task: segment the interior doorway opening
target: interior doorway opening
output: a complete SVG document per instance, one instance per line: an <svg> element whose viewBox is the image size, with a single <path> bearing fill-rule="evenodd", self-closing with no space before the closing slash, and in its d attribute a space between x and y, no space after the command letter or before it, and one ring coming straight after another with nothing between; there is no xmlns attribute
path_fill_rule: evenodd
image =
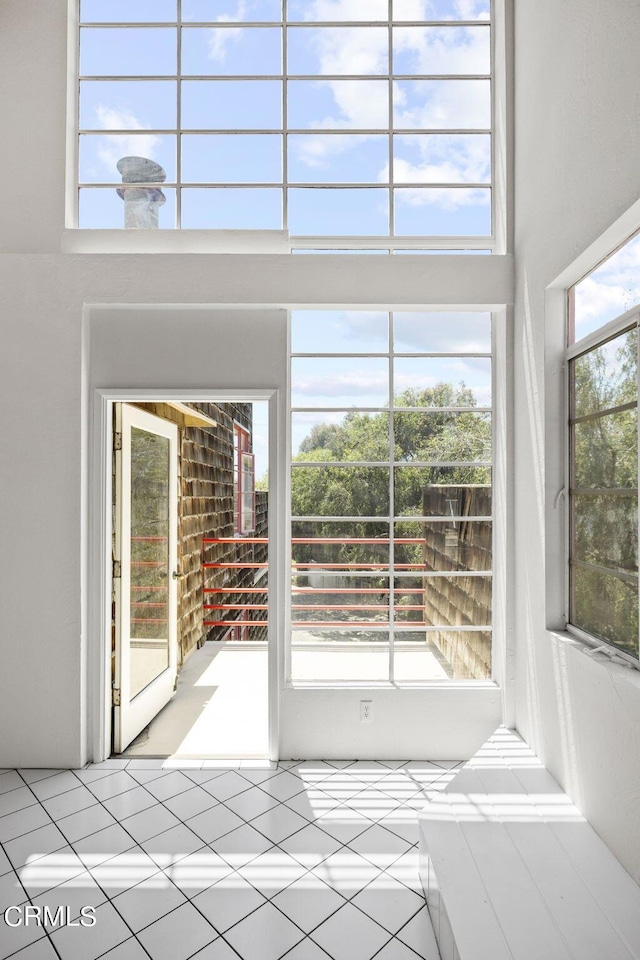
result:
<svg viewBox="0 0 640 960"><path fill-rule="evenodd" d="M235 398L179 401L169 398L115 403L112 476L112 635L111 666L113 755L134 758L261 758L269 754L269 494L268 490L269 406L267 401Z"/></svg>

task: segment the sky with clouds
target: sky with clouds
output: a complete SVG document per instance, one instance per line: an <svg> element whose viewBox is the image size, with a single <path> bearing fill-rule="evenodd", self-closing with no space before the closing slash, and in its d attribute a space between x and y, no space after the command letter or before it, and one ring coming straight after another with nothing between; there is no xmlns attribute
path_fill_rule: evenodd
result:
<svg viewBox="0 0 640 960"><path fill-rule="evenodd" d="M486 131L490 121L490 33L487 3L480 0L394 0L395 21L391 46L386 21L388 0L288 0L287 71L294 79L287 81L288 129L303 131L289 136L286 154L289 182L301 185L289 189L290 230L294 234L388 234L390 226L389 182L392 153L395 190L395 231L400 235L489 235L490 230L491 141ZM184 226L282 228L282 223L283 131L283 36L280 0L183 0L183 27L181 53L181 128L212 131L211 135L185 136L183 146L183 183L265 183L257 190L242 190L226 200L221 189L207 199L202 189L184 203ZM169 0L82 0L81 74L98 79L81 82L80 127L95 133L81 137L80 180L86 184L119 181L114 162L126 153L147 156L166 168L168 182L177 177L177 138L166 131L177 126L177 82L150 78L175 75L177 68L176 27L118 27L116 23L170 22L177 6ZM82 206L86 226L121 226L122 204L112 191L86 190ZM161 225L169 226L174 203L170 187ZM247 130L244 142L214 131ZM344 184L340 190L317 191L310 184ZM392 115L395 130L407 131L390 138L384 135ZM420 26L426 18L443 20L445 25ZM89 25L101 21L115 24L98 29ZM392 60L394 81L387 80ZM131 75L140 80L117 79Z"/></svg>
<svg viewBox="0 0 640 960"><path fill-rule="evenodd" d="M640 234L631 239L574 287L575 305L575 339L578 340L594 331L611 320L640 304Z"/></svg>
<svg viewBox="0 0 640 960"><path fill-rule="evenodd" d="M330 353L334 355L321 357L293 356L291 364L291 407L311 408L292 413L292 452L295 457L302 441L316 424L340 424L348 410L370 407L388 408L390 391L389 353L393 349L394 396L412 387L420 390L444 382L471 387L477 407L491 406L491 359L480 355L491 353L491 315L483 312L396 312L390 325L389 314L379 311L301 310L292 312L291 331L291 354ZM421 353L458 354L454 356L410 356ZM372 356L356 356L365 352Z"/></svg>

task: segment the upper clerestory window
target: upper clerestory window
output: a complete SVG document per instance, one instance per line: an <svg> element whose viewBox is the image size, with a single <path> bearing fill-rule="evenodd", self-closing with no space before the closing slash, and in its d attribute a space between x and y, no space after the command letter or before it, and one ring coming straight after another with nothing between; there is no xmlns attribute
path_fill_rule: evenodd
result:
<svg viewBox="0 0 640 960"><path fill-rule="evenodd" d="M287 230L296 248L410 250L425 246L488 251L492 245L492 34L490 0L80 0L79 74L78 227L87 228Z"/></svg>

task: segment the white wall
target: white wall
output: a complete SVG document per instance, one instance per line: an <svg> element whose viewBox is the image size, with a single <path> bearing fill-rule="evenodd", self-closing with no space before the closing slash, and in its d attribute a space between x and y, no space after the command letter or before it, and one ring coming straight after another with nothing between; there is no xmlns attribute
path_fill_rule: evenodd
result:
<svg viewBox="0 0 640 960"><path fill-rule="evenodd" d="M562 484L562 386L563 294L551 291L545 300L545 288L637 200L640 193L640 99L638 95L638 50L640 46L640 18L637 0L535 0L517 0L515 7L516 78L516 271L517 283L515 348L516 420L516 522L517 726L633 876L640 880L640 674L588 657L583 646L545 628L562 626L562 507L554 510L554 500Z"/></svg>
<svg viewBox="0 0 640 960"><path fill-rule="evenodd" d="M133 387L156 380L152 365L137 362L124 345L107 347L98 317L103 305L129 305L138 332L149 322L148 305L244 305L262 308L292 305L496 305L512 302L512 264L509 257L407 257L244 255L189 253L96 253L96 236L85 246L95 252L80 253L82 238L71 245L64 231L67 0L4 0L0 6L0 79L3 140L0 169L5 187L0 224L0 410L2 418L0 533L2 598L0 605L0 766L74 766L90 758L88 655L97 641L87 620L89 582L87 549L90 379L112 378L113 362L121 363L121 382ZM445 712L435 716L430 692L393 693L365 738L355 718L359 692L286 692L283 696L283 742L287 750L304 751L298 733L306 727L312 751L327 752L338 731L327 724L326 750L317 734L328 717L344 716L342 752L465 756L500 719L500 697L494 687L462 695L439 695ZM176 344L173 386L185 386L194 371L192 354L180 347L180 316L166 311L152 322L167 324L165 345ZM228 379L241 379L245 351L257 351L264 338L250 335L238 347L238 369ZM191 244L186 234L175 238L176 249L186 251ZM196 368L198 381L205 376L202 355Z"/></svg>

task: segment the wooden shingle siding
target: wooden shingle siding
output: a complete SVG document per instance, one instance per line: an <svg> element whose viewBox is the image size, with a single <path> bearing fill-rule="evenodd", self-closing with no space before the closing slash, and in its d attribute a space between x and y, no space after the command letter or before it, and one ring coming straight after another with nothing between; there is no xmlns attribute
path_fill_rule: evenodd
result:
<svg viewBox="0 0 640 960"><path fill-rule="evenodd" d="M482 626L491 624L492 606L492 577L457 577L430 577L425 583L425 622L453 628L434 632L430 637L454 669L456 678L488 679L491 675L491 632L456 632L455 626ZM468 521L460 520L449 523L431 522L427 519L425 523L424 562L428 570L462 573L466 571L492 571L492 525L490 520ZM423 512L425 516L443 517L453 510L457 516L491 516L491 487L482 485L443 485L425 487L423 495Z"/></svg>

